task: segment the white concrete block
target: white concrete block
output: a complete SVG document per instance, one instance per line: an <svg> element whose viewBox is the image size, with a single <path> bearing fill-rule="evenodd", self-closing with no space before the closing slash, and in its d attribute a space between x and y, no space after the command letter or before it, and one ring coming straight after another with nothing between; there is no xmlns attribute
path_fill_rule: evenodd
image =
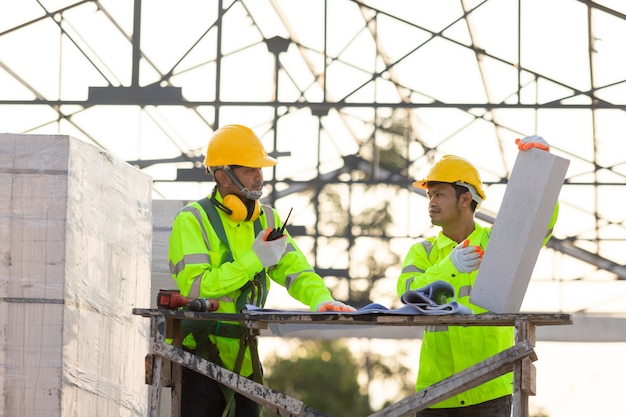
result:
<svg viewBox="0 0 626 417"><path fill-rule="evenodd" d="M172 224L177 214L184 206L190 202L186 200L169 200L155 199L153 202L153 230L152 253L152 286L150 302L149 308L157 308L156 300L159 289L176 289L177 287L175 282L171 276L168 261L168 251L169 239Z"/></svg>
<svg viewBox="0 0 626 417"><path fill-rule="evenodd" d="M536 149L531 149L519 153L509 179L500 210L494 223L489 242L470 296L471 302L495 313L519 313L540 250L569 165L569 161L554 154Z"/></svg>
<svg viewBox="0 0 626 417"><path fill-rule="evenodd" d="M151 201L152 178L104 151L70 136L0 134L0 364L0 415L15 417L72 417L76 416L121 417L147 415L147 387L144 380L144 358L148 350L149 321L132 315L132 307L144 307L150 304L150 261L152 240Z"/></svg>

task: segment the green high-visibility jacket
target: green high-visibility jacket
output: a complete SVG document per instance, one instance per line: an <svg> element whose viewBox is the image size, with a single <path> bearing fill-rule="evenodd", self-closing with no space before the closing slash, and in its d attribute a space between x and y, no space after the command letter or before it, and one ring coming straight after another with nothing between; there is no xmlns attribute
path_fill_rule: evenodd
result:
<svg viewBox="0 0 626 417"><path fill-rule="evenodd" d="M424 331L420 355L416 391L421 390L513 346L514 342L514 326L428 326ZM448 258L457 243L440 232L436 238L431 237L412 245L403 262L396 289L400 297L406 291L420 288L438 280L444 280L452 284L458 302L470 308L474 314L481 314L488 310L469 302L471 290L478 272L460 273ZM474 405L510 394L513 390L513 373L505 374L436 404L431 408L455 408ZM484 228L476 223L474 230L468 237L470 246L480 246L485 249L489 240L491 228ZM544 244L549 240L558 214L558 203L555 208Z"/></svg>
<svg viewBox="0 0 626 417"><path fill-rule="evenodd" d="M263 265L252 249L252 245L256 236L253 221L233 222L221 209L216 211L223 226L228 246L221 240L212 224L216 219L210 221L205 211L198 202L193 202L184 207L177 215L173 222L169 242L168 255L171 274L183 296L191 298L214 298L219 300L219 313L237 313L236 303L244 286L263 270ZM278 264L267 269L262 287L267 291L270 287L270 279L286 288L291 296L314 310L320 303L334 300L321 277L316 273L290 235L285 231L288 241L286 252ZM223 366L232 371L239 351L239 339L212 335L208 338L217 346ZM283 224L274 209L262 204L259 220L261 229L279 227ZM239 373L246 376L252 374L252 367L249 349L247 350ZM197 342L190 333L184 340L184 345L193 349ZM245 301L263 308L265 296ZM229 246L233 261L226 261L229 257ZM216 197L221 203L222 197L217 193Z"/></svg>

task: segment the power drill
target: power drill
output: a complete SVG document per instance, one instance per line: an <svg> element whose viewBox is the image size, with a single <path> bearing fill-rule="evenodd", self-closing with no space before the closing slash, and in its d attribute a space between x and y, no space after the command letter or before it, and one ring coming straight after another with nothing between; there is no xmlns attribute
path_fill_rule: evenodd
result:
<svg viewBox="0 0 626 417"><path fill-rule="evenodd" d="M199 312L211 312L217 310L219 306L219 302L215 299L203 298L192 299L187 305L187 307L190 311Z"/></svg>
<svg viewBox="0 0 626 417"><path fill-rule="evenodd" d="M157 307L160 309L178 309L182 307L195 312L211 312L217 310L219 306L219 302L214 299L205 298L189 299L180 295L179 290L160 290L157 297Z"/></svg>
<svg viewBox="0 0 626 417"><path fill-rule="evenodd" d="M274 228L267 236L265 240L270 241L275 240L283 236L286 224L290 216L293 209L294 208L291 208L281 228Z"/></svg>

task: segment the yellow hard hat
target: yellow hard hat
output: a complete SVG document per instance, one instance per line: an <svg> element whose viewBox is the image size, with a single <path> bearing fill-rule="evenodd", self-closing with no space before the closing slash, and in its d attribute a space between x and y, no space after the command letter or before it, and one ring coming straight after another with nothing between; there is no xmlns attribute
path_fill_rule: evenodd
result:
<svg viewBox="0 0 626 417"><path fill-rule="evenodd" d="M211 167L236 165L254 168L268 167L276 165L276 159L270 156L264 148L262 142L254 132L246 126L235 124L226 125L216 130L208 143L204 164L207 168Z"/></svg>
<svg viewBox="0 0 626 417"><path fill-rule="evenodd" d="M482 187L482 182L478 171L470 162L460 157L452 155L445 155L442 159L433 166L426 178L414 182L413 186L417 188L428 189L428 182L439 182L452 183L460 185L468 185L473 186L474 190L468 187L472 193L476 192L483 201L486 197Z"/></svg>

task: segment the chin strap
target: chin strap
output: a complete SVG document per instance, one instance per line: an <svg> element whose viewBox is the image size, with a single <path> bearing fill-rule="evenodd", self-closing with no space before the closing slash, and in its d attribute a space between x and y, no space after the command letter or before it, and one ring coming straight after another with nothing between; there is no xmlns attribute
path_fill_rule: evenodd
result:
<svg viewBox="0 0 626 417"><path fill-rule="evenodd" d="M223 169L229 177L247 198L253 200L259 200L262 196L262 191L251 191L242 185L236 177L230 168L230 166L224 166Z"/></svg>

